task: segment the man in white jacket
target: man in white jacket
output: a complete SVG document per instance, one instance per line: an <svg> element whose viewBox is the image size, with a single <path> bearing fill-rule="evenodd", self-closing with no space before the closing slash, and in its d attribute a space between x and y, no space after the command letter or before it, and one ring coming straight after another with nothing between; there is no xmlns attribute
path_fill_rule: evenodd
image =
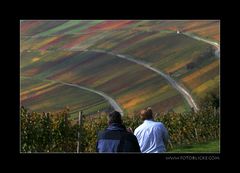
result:
<svg viewBox="0 0 240 173"><path fill-rule="evenodd" d="M157 153L166 152L166 148L168 139L169 138L167 129L165 127L162 122L155 122L153 119L153 115L151 107L146 110L142 110L140 114L142 120L144 121L140 126L135 129L134 134L137 137L140 148L142 153Z"/></svg>

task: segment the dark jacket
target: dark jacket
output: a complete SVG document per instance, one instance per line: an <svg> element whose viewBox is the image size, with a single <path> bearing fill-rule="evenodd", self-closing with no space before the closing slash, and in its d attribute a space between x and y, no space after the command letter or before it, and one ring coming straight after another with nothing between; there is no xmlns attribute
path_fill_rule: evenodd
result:
<svg viewBox="0 0 240 173"><path fill-rule="evenodd" d="M113 122L110 126L103 131L98 134L98 139L96 149L97 152L140 152L140 148L136 137L131 133L126 130L125 126L120 124L114 123Z"/></svg>

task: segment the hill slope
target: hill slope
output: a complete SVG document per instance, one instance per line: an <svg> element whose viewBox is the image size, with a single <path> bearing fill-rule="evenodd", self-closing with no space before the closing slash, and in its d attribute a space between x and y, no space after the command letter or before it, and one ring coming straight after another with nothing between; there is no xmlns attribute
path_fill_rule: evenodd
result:
<svg viewBox="0 0 240 173"><path fill-rule="evenodd" d="M208 90L219 90L219 59L215 57L213 46L204 42L189 37L185 35L176 33L176 29L180 29L185 32L190 32L204 38L219 42L219 21L130 21L126 20L114 21L40 21L21 21L20 68L22 77L26 77L56 80L81 85L105 93L113 98L124 109L125 113L132 113L150 105L156 112L165 112L172 110L179 112L190 109L189 105L180 93L168 83L168 81L164 78L138 64L119 58L113 55L104 53L84 50L99 50L128 55L134 58L151 64L151 66L165 73L175 80L191 94L197 104ZM84 109L91 114L100 110L105 110L109 109L109 103L104 99L93 93L89 93L66 86L59 86L59 84L39 83L33 80L21 78L21 104L25 105L33 110L44 111L57 111L62 107L68 105L73 112Z"/></svg>

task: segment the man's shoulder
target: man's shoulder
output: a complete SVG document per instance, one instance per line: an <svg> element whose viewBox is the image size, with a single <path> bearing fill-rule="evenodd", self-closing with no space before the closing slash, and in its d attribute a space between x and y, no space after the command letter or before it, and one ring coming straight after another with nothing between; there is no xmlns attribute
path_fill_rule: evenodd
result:
<svg viewBox="0 0 240 173"><path fill-rule="evenodd" d="M134 131L134 134L139 131L143 130L145 125L143 124L139 125Z"/></svg>
<svg viewBox="0 0 240 173"><path fill-rule="evenodd" d="M154 124L157 125L161 125L162 127L163 123L159 121L154 121Z"/></svg>
<svg viewBox="0 0 240 173"><path fill-rule="evenodd" d="M164 125L162 122L154 121L153 126L162 128Z"/></svg>
<svg viewBox="0 0 240 173"><path fill-rule="evenodd" d="M110 132L110 130L106 129L102 130L98 132L98 137L104 136L106 134Z"/></svg>
<svg viewBox="0 0 240 173"><path fill-rule="evenodd" d="M128 139L132 141L133 140L137 139L135 135L133 133L129 132L124 132L125 139Z"/></svg>

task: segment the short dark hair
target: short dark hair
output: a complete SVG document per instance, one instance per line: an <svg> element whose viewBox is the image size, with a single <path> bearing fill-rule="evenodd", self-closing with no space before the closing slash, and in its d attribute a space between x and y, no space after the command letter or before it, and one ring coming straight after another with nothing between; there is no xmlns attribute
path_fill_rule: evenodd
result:
<svg viewBox="0 0 240 173"><path fill-rule="evenodd" d="M140 116L142 120L146 120L154 118L153 117L153 113L151 108L149 106L146 111L146 109L145 109L140 112Z"/></svg>
<svg viewBox="0 0 240 173"><path fill-rule="evenodd" d="M110 113L108 117L108 122L109 124L116 123L122 124L121 114L117 111L114 111Z"/></svg>

